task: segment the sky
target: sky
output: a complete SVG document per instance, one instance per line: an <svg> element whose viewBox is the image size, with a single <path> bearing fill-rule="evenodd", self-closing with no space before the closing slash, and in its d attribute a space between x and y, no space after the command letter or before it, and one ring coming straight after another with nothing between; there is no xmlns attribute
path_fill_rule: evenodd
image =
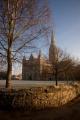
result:
<svg viewBox="0 0 80 120"><path fill-rule="evenodd" d="M68 53L73 57L78 58L80 59L80 0L48 0L49 5L51 10L52 22L53 26L53 30L55 33L55 37L58 48L59 47L64 50ZM44 49L41 49L43 53L48 52L45 49L45 47L42 48ZM13 70L14 72L15 75L15 72L16 72L15 69ZM16 66L16 69L19 67L17 66ZM21 71L22 70L18 70L17 71ZM19 69L21 68L20 66Z"/></svg>
<svg viewBox="0 0 80 120"><path fill-rule="evenodd" d="M53 28L53 29L55 33L55 38L57 42L57 45L61 48L65 50L73 56L77 58L77 56L80 60L80 0L48 0L49 5L51 9L52 20Z"/></svg>

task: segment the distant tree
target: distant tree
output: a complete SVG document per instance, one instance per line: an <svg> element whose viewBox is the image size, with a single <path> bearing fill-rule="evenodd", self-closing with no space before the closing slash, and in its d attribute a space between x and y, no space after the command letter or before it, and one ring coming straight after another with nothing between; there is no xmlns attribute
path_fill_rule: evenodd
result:
<svg viewBox="0 0 80 120"><path fill-rule="evenodd" d="M61 74L62 76L61 77L62 81L64 79L69 75L71 76L72 74L72 70L74 63L69 55L67 54L62 50L58 48L56 48L55 59L55 61L54 59L52 64L53 74L54 78L55 76L56 86L58 85L58 80L60 76Z"/></svg>
<svg viewBox="0 0 80 120"><path fill-rule="evenodd" d="M7 74L6 71L6 62L4 58L5 57L0 54L0 80L2 80L6 79Z"/></svg>
<svg viewBox="0 0 80 120"><path fill-rule="evenodd" d="M78 63L74 68L74 73L75 79L76 81L80 81L80 63ZM77 62L77 61L76 60L76 62Z"/></svg>
<svg viewBox="0 0 80 120"><path fill-rule="evenodd" d="M17 60L17 58L21 52L23 52L27 48L31 48L32 46L32 41L33 41L39 37L41 35L43 35L48 31L49 27L48 21L50 17L49 11L46 0L42 1L43 0L38 1L40 0L2 0L0 3L0 54L5 57L5 58L7 62L7 75L6 84L6 88L10 88L11 85L10 84L12 73L12 64L14 60Z"/></svg>
<svg viewBox="0 0 80 120"><path fill-rule="evenodd" d="M1 55L0 56L0 72L5 71L6 71L6 62L5 58Z"/></svg>
<svg viewBox="0 0 80 120"><path fill-rule="evenodd" d="M0 71L0 80L5 80L7 76L7 75L6 71Z"/></svg>
<svg viewBox="0 0 80 120"><path fill-rule="evenodd" d="M74 71L75 63L73 59L73 58L70 57L70 56L66 56L68 57L63 61L62 70L63 68L64 77L64 81L68 81L67 82L72 80L73 81L75 77L74 76Z"/></svg>

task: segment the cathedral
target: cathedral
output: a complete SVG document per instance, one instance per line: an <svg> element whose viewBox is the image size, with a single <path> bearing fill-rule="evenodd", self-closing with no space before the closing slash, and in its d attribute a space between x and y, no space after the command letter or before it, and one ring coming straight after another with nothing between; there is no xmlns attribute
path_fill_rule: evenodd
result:
<svg viewBox="0 0 80 120"><path fill-rule="evenodd" d="M50 80L54 79L53 78L53 74L52 70L53 72L52 68L53 69L52 65L54 62L56 58L55 54L56 56L56 51L57 47L56 46L53 31L51 35L51 40L49 50L49 57L47 61L42 55L41 51L39 51L39 53L36 59L33 55L32 53L27 61L25 56L24 58L23 56L22 65L22 79L25 80L33 80L40 81L40 80L44 81L47 80L45 81Z"/></svg>

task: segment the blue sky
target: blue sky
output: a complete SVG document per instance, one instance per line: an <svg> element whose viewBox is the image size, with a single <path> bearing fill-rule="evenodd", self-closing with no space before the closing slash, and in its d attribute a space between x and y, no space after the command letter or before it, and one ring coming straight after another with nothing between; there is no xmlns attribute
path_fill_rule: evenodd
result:
<svg viewBox="0 0 80 120"><path fill-rule="evenodd" d="M51 9L52 17L53 29L55 32L55 38L58 46L64 50L66 50L70 55L80 59L80 0L48 0L49 5ZM44 51L45 53L46 51L44 46L42 50L41 48L42 52ZM17 71L21 71L22 70L17 70ZM16 72L14 69L13 71L15 71L14 73ZM19 67L20 69L22 68L20 67ZM16 68L18 67L17 65Z"/></svg>
<svg viewBox="0 0 80 120"><path fill-rule="evenodd" d="M78 57L80 58L80 0L48 0L49 4L51 8L52 16L53 29L55 32L55 36L58 46L62 48L63 49L67 49L65 50L73 56Z"/></svg>

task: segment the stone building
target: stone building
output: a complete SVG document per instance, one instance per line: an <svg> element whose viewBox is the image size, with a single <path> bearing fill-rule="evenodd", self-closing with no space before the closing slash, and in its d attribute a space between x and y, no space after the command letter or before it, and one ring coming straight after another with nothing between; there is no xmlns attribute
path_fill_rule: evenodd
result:
<svg viewBox="0 0 80 120"><path fill-rule="evenodd" d="M22 79L25 80L52 80L52 75L53 77L52 73L53 75L51 68L52 70L52 65L53 61L55 61L56 50L56 46L53 33L52 33L51 37L51 41L49 49L49 58L47 61L42 55L40 50L39 52L39 56L38 54L37 58L34 58L33 54L31 54L29 59L27 61L25 57L23 57L22 66Z"/></svg>

